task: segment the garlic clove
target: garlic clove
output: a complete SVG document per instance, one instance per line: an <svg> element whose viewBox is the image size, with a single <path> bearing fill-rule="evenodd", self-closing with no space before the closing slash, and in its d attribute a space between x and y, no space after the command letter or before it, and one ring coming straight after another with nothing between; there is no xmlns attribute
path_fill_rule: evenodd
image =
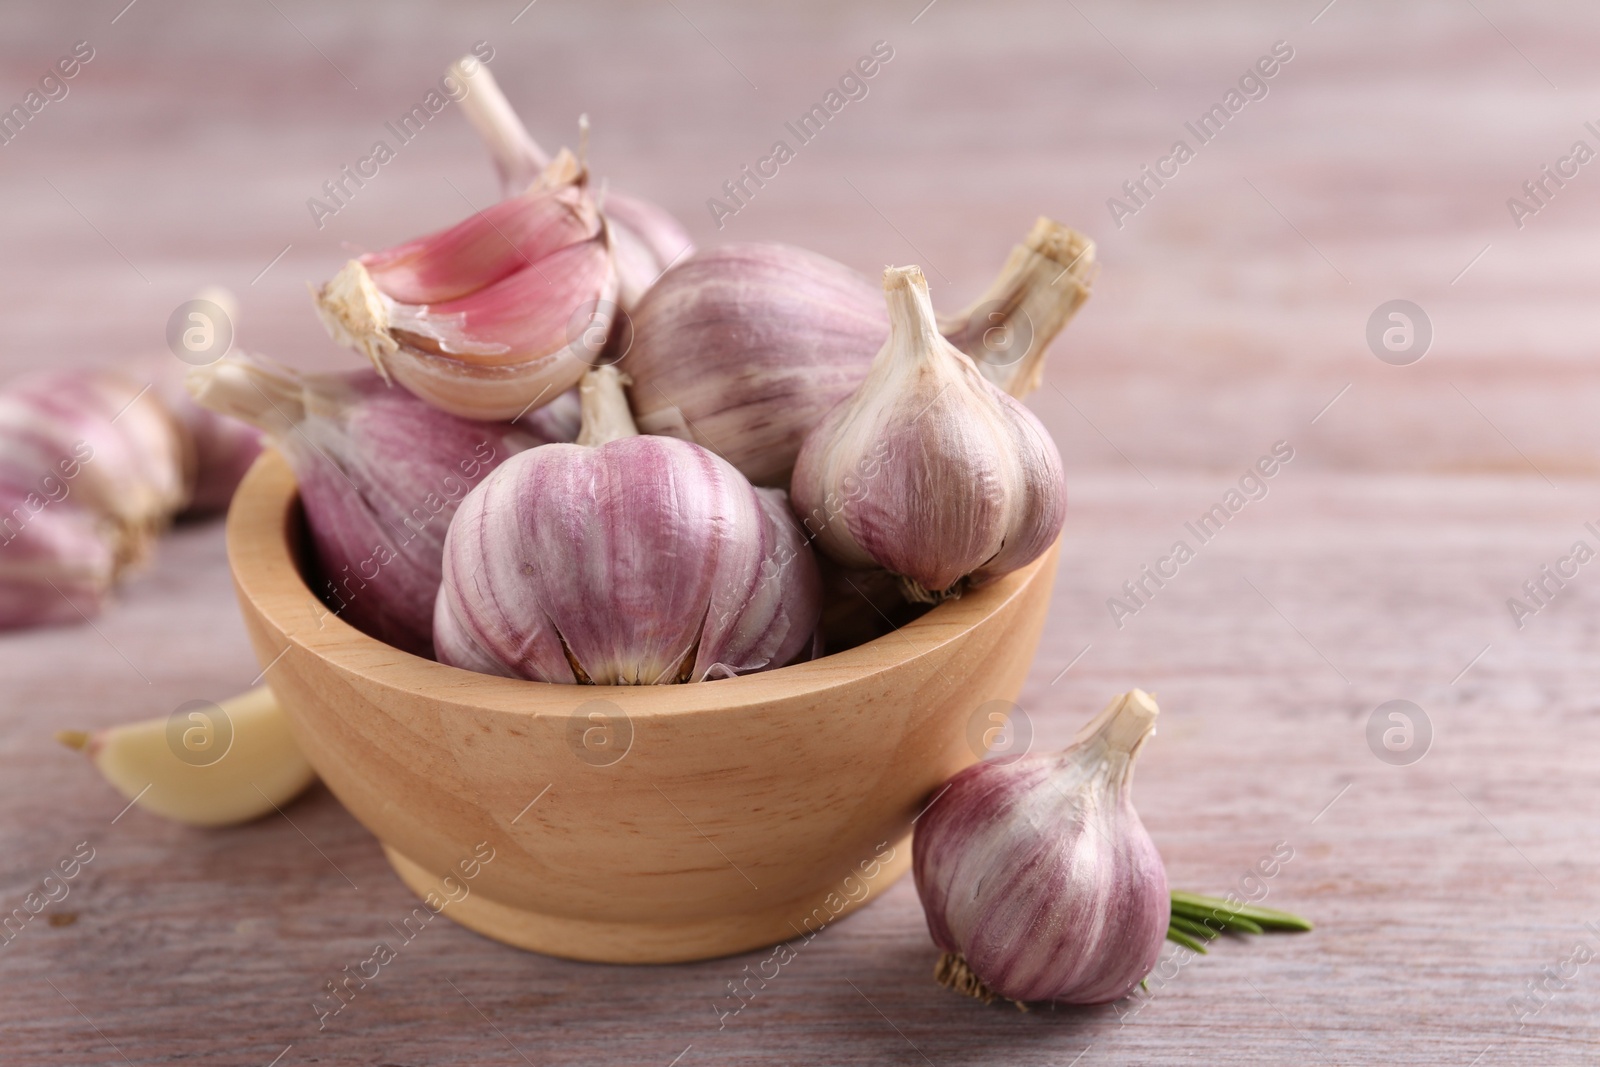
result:
<svg viewBox="0 0 1600 1067"><path fill-rule="evenodd" d="M367 356L385 377L391 375L414 394L455 415L487 421L514 418L573 385L596 357L589 312L615 299L618 283L609 234L586 189L584 170L569 153L562 151L533 188L497 207L498 219L479 216L442 233L352 261L312 296L331 337Z"/></svg>
<svg viewBox="0 0 1600 1067"><path fill-rule="evenodd" d="M674 263L693 253L694 247L686 231L670 213L651 203L613 191L605 192L601 208L609 223L619 281L618 301L624 310L634 309L645 291ZM470 56L452 65L448 72L467 88L460 105L488 148L507 196L514 196L536 181L551 161L527 131L487 67Z"/></svg>
<svg viewBox="0 0 1600 1067"><path fill-rule="evenodd" d="M1045 354L1051 343L1089 297L1097 268L1094 243L1082 234L1041 215L1021 244L1013 248L1001 272L988 289L964 310L952 316L939 316L939 329L951 343L971 357L986 378L1015 397L1023 397L1041 385Z"/></svg>
<svg viewBox="0 0 1600 1067"><path fill-rule="evenodd" d="M372 370L339 375L304 375L240 353L189 371L188 385L199 404L262 429L294 469L321 573L317 588L331 611L365 632L412 654L431 656L433 607L439 585L446 530L457 507L474 485L510 455L544 442L520 426L472 421L449 415L405 391L385 385Z"/></svg>
<svg viewBox="0 0 1600 1067"><path fill-rule="evenodd" d="M56 736L63 744L86 753L96 768L119 793L149 812L190 825L204 827L234 825L272 813L295 798L316 779L315 773L292 737L287 720L268 687L262 686L226 700L216 706L226 721L226 750L212 762L203 755L192 762L175 753L171 719L164 716L93 732L63 731ZM189 729L201 731L207 741L219 744L224 740L219 723L205 721L203 715Z"/></svg>
<svg viewBox="0 0 1600 1067"><path fill-rule="evenodd" d="M935 971L940 983L980 998L1097 1005L1129 994L1154 966L1167 932L1171 907L1163 863L1130 801L1133 760L1155 728L1158 709L1148 694L1134 690L1113 700L1062 753L1026 755L1016 760L979 763L954 776L918 818L913 841L913 873L933 941L945 954Z"/></svg>
<svg viewBox="0 0 1600 1067"><path fill-rule="evenodd" d="M777 667L802 657L812 648L820 597L814 559L776 491L760 494L728 464L699 446L669 438L637 435L628 411L621 376L613 366L586 374L582 389L583 427L579 445L546 445L511 459L467 496L450 527L434 626L440 661L469 669L548 682L635 685L692 681Z"/></svg>
<svg viewBox="0 0 1600 1067"><path fill-rule="evenodd" d="M790 484L795 509L820 549L847 568L882 567L902 578L908 599L930 601L960 593L961 584L979 585L1027 564L1046 550L1058 535L1065 517L1065 486L1058 453L1046 430L1025 407L984 378L972 360L939 335L921 269L911 267L886 269L883 281L892 330L859 388L829 411L805 440Z"/></svg>

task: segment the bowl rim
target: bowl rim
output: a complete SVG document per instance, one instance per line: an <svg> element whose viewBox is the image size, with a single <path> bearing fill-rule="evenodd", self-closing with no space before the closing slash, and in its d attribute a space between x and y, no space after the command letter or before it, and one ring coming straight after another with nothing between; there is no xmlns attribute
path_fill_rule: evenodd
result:
<svg viewBox="0 0 1600 1067"><path fill-rule="evenodd" d="M278 660L294 648L396 693L420 695L454 707L569 718L575 707L598 699L612 702L629 715L679 715L753 708L801 697L811 698L926 661L934 666L948 658L935 656L1017 600L1060 550L1061 538L1027 566L941 604L888 634L849 649L772 670L684 685L630 686L560 684L482 674L405 652L358 630L335 613L308 587L290 548L290 530L299 516L299 487L289 464L276 448L265 448L235 492L226 520L227 557L238 594L285 643ZM267 682L275 658L262 670Z"/></svg>

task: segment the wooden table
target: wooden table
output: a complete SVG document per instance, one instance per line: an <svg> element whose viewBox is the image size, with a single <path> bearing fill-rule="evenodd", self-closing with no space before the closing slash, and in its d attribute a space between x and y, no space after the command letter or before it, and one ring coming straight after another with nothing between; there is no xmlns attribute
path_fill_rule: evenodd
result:
<svg viewBox="0 0 1600 1067"><path fill-rule="evenodd" d="M1315 918L1315 934L1224 943L1135 1004L1023 1015L962 1000L931 984L934 956L909 882L820 937L720 1030L715 1007L752 957L637 970L541 959L435 923L320 1033L312 997L413 907L372 838L320 787L277 818L217 833L171 826L125 805L50 733L157 714L241 689L257 673L234 609L218 524L182 527L97 624L0 637L0 902L9 910L82 841L95 850L67 897L0 951L0 1063L661 1064L1592 1063L1600 962L1585 965L1519 1026L1508 1003L1583 942L1600 953L1593 814L1600 801L1596 581L1586 569L1519 630L1505 602L1600 519L1596 302L1600 168L1585 165L1518 229L1505 202L1590 132L1600 12L1574 3L1246 4L1200 10L1157 4L714 6L701 0L626 5L484 4L450 15L416 5L113 3L0 14L0 103L10 106L80 39L96 57L0 154L4 372L161 353L166 315L204 283L241 294L240 344L303 365L348 365L306 308L304 281L329 276L352 247L379 248L489 202L494 186L464 123L446 111L319 231L304 205L476 40L492 42L498 77L552 145L588 109L595 169L677 211L699 239L800 241L862 269L919 260L950 305L975 292L1039 211L1074 223L1100 240L1101 282L1033 400L1067 457L1073 504L1050 624L1022 700L1041 745L1058 745L1113 692L1138 684L1158 694L1165 715L1134 792L1176 885L1225 892L1281 842L1294 850L1267 899ZM720 234L704 203L880 39L895 58ZM1280 439L1296 458L1120 630L1105 605ZM1119 229L1105 204L1282 39L1295 57ZM1374 308L1401 297L1426 309L1435 338L1421 363L1380 363L1364 336ZM1394 698L1416 702L1432 724L1431 750L1407 767L1382 762L1366 740L1373 709Z"/></svg>

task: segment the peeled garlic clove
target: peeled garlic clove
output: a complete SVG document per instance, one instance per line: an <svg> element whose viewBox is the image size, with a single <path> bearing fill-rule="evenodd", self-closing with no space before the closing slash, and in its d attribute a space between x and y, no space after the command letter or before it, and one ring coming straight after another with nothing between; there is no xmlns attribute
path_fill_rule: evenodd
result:
<svg viewBox="0 0 1600 1067"><path fill-rule="evenodd" d="M671 264L693 253L693 245L680 223L665 210L649 202L612 191L606 191L601 208L610 225L619 284L618 300L623 309L632 310L645 292ZM488 148L508 197L518 194L538 179L550 160L533 139L505 97L488 67L468 56L452 66L448 72L467 88L460 105Z"/></svg>
<svg viewBox="0 0 1600 1067"><path fill-rule="evenodd" d="M1136 689L1112 701L1064 752L977 764L954 776L917 820L913 843L913 873L933 941L945 953L935 973L942 983L987 1001L998 995L1017 1002L1106 1003L1129 994L1154 967L1167 932L1171 904L1162 860L1130 801L1132 768L1139 750L1154 730L1158 709L1148 694Z"/></svg>
<svg viewBox="0 0 1600 1067"><path fill-rule="evenodd" d="M786 486L802 442L824 413L860 385L890 330L879 287L843 265L802 249L772 244L731 244L699 253L670 269L632 312L634 344L619 365L635 381L629 393L641 430L689 439L719 452L756 484ZM1041 218L988 291L966 311L940 320L939 329L989 367L985 374L1018 396L1037 384L1045 351L1086 296L1093 267L1092 243L1062 224Z"/></svg>
<svg viewBox="0 0 1600 1067"><path fill-rule="evenodd" d="M926 282L919 267L886 269L883 280L892 331L858 390L829 411L806 439L795 466L791 488L793 506L820 549L846 567L879 566L905 579L905 593L912 600L933 600L961 592L957 583L980 584L1032 562L1056 539L1065 518L1065 489L1059 454L1045 429L1025 407L985 379L971 360L937 331Z"/></svg>
<svg viewBox="0 0 1600 1067"><path fill-rule="evenodd" d="M515 453L543 442L521 427L459 419L383 382L372 370L338 375L304 375L238 353L189 372L188 385L199 404L262 429L294 469L322 576L317 591L335 614L372 636L418 656L432 655L432 621L446 530L459 503L489 471Z"/></svg>
<svg viewBox="0 0 1600 1067"><path fill-rule="evenodd" d="M350 261L334 279L312 293L318 310L333 339L367 355L378 369L435 406L465 418L488 420L512 419L572 386L596 357L587 312L615 299L618 284L609 236L586 188L583 169L569 153L562 152L533 187L450 229Z"/></svg>
<svg viewBox="0 0 1600 1067"><path fill-rule="evenodd" d="M1042 380L1045 353L1054 338L1088 298L1097 268L1094 242L1075 231L1041 215L1021 245L1015 246L995 282L967 308L955 315L939 317L939 328L949 341L972 358L986 378L1015 397L1023 397L1038 387Z"/></svg>
<svg viewBox="0 0 1600 1067"><path fill-rule="evenodd" d="M8 483L0 473L0 630L43 625L78 623L98 615L120 572L117 534L105 519L71 502L69 498L48 496L39 485Z"/></svg>
<svg viewBox="0 0 1600 1067"><path fill-rule="evenodd" d="M727 463L696 445L670 438L637 436L615 367L602 367L584 377L583 430L577 445L547 445L511 458L466 497L449 529L434 635L440 662L488 673L555 683L652 684L692 681L784 666L810 653L820 599L815 563L778 490L757 491Z"/></svg>
<svg viewBox="0 0 1600 1067"><path fill-rule="evenodd" d="M178 730L167 716L93 732L63 731L56 737L69 747L84 751L103 776L120 794L152 813L194 826L209 827L239 824L272 813L292 800L315 780L315 773L296 743L270 689L265 685L219 703L222 721L214 721L216 713L195 712L190 723L178 722ZM188 745L183 759L174 747ZM209 746L225 746L219 754L207 750Z"/></svg>

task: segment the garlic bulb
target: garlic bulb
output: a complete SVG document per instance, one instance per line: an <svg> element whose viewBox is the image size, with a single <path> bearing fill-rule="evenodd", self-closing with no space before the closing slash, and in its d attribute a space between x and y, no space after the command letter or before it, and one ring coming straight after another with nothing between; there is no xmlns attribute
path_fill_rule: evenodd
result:
<svg viewBox="0 0 1600 1067"><path fill-rule="evenodd" d="M439 584L445 532L456 509L471 489L508 456L543 442L520 427L459 419L385 383L371 370L338 375L308 376L235 353L189 372L188 385L199 404L262 429L294 469L320 568L319 593L334 612L368 634L413 654L431 656L433 605Z"/></svg>
<svg viewBox="0 0 1600 1067"><path fill-rule="evenodd" d="M66 479L46 475L46 488L7 480L10 471L0 475L0 630L51 624L76 623L99 614L122 568L117 534L100 516L57 494L67 483Z"/></svg>
<svg viewBox="0 0 1600 1067"><path fill-rule="evenodd" d="M1159 709L1146 693L1136 689L1113 700L1063 752L976 764L954 776L917 820L913 843L913 873L933 941L945 954L935 971L941 983L988 1001L997 995L1021 1003L1040 1000L1084 1005L1110 1002L1130 993L1154 966L1167 933L1170 905L1163 862L1130 801L1132 765L1143 743L1153 733Z"/></svg>
<svg viewBox="0 0 1600 1067"><path fill-rule="evenodd" d="M609 224L619 281L618 301L625 311L634 308L643 294L671 264L694 252L689 236L673 216L657 205L609 190L602 197L601 209ZM449 73L461 81L468 90L460 105L488 148L502 182L505 196L514 196L536 181L550 160L527 131L487 67L468 56L451 67Z"/></svg>
<svg viewBox="0 0 1600 1067"><path fill-rule="evenodd" d="M939 334L921 269L890 267L883 276L892 330L860 387L830 410L805 440L796 463L791 488L793 505L821 550L846 567L880 566L901 577L908 599L929 601L960 593L959 583L980 584L1030 563L1053 543L1065 518L1065 489L1059 454L1043 425L1021 404L989 382L970 359Z"/></svg>
<svg viewBox="0 0 1600 1067"><path fill-rule="evenodd" d="M591 312L616 298L617 278L608 237L577 160L563 151L534 185L450 228L349 262L334 279L313 292L315 304L332 338L367 355L380 372L441 409L468 419L509 420L575 384L600 351L589 325Z"/></svg>
<svg viewBox="0 0 1600 1067"><path fill-rule="evenodd" d="M11 472L11 480L43 486L42 479L54 478L76 506L103 517L111 524L111 545L119 567L143 561L154 538L186 502L192 464L179 429L148 384L110 370L40 372L10 383L0 393L0 467Z"/></svg>
<svg viewBox="0 0 1600 1067"><path fill-rule="evenodd" d="M802 441L826 411L860 385L890 330L878 287L851 269L815 253L777 244L731 244L696 254L669 270L632 313L635 341L620 365L633 380L630 396L641 430L689 439L718 452L757 484L786 486ZM1036 385L1044 351L1086 296L1093 263L1093 244L1063 225L1041 218L988 291L963 313L941 320L939 328L978 360L995 383L1019 395Z"/></svg>
<svg viewBox="0 0 1600 1067"><path fill-rule="evenodd" d="M577 445L546 445L510 459L467 496L450 527L434 626L439 661L480 672L547 682L623 685L689 682L779 667L811 654L821 598L816 565L778 490L755 490L734 468L699 446L669 438L637 435L615 367L589 371L582 384L583 430Z"/></svg>

